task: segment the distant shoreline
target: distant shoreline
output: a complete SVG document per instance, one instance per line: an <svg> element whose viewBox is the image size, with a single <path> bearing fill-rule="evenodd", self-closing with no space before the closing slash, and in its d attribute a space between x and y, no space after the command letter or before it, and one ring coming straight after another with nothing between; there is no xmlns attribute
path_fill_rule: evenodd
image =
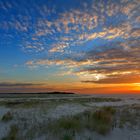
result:
<svg viewBox="0 0 140 140"><path fill-rule="evenodd" d="M15 93L13 92L11 93L0 93L0 95L3 94L75 94L77 93L67 92L60 92L54 91L56 92L28 92L30 93L26 92L22 92L18 93L19 92Z"/></svg>

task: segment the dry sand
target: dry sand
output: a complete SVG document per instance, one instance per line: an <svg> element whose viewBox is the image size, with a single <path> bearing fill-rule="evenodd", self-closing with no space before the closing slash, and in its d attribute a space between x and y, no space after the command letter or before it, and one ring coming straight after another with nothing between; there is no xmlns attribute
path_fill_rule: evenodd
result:
<svg viewBox="0 0 140 140"><path fill-rule="evenodd" d="M48 109L46 105L46 111L40 107L36 107L25 109L27 108L12 108L8 107L0 106L0 120L4 114L9 111L14 115L14 119L9 122L6 122L0 121L0 138L1 140L4 136L8 135L10 127L13 124L21 124L22 133L24 133L24 128L22 125L22 121L26 122L29 128L33 126L32 125L36 124L40 124L47 123L50 119L54 119L54 120L62 117L72 116L94 108L105 106L114 106L122 108L124 106L130 106L134 104L136 104L140 105L140 100L136 99L123 99L122 101L114 102L87 102L83 104L77 103L64 103ZM116 128L112 131L106 136L103 136L99 134L93 132L85 131L75 136L74 140L88 140L89 137L91 137L91 140L140 140L140 122L139 124L134 128L126 128L128 127L122 128ZM55 138L47 134L45 137L44 135L34 138L34 140L52 140ZM140 121L140 119L139 118L139 123ZM54 139L57 140L57 138Z"/></svg>

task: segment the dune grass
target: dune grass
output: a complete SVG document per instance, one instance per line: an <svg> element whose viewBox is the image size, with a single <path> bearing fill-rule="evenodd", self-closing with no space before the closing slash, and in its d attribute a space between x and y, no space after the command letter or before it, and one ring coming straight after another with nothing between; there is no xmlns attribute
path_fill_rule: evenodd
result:
<svg viewBox="0 0 140 140"><path fill-rule="evenodd" d="M80 131L81 130L83 126L82 125L79 117L75 116L71 116L71 117L64 118L66 117L61 118L54 122L55 121L50 121L48 125L48 129L52 132L56 134L58 134L62 132L63 132L65 137L69 137L67 136L72 137L70 136L75 135L75 133Z"/></svg>
<svg viewBox="0 0 140 140"><path fill-rule="evenodd" d="M16 98L12 100L12 101L5 98L7 100L0 101L0 105L5 106L11 108L30 108L35 107L39 105L46 104L55 104L70 103L78 103L83 104L89 102L114 102L121 101L121 99L117 98L101 98L97 97L81 98L70 98L70 96L66 96L69 98L62 99L64 98L53 99L54 94L53 96L52 94L51 100L46 98L46 100L40 100L32 99L22 96L24 98L19 97L21 98L17 100Z"/></svg>
<svg viewBox="0 0 140 140"><path fill-rule="evenodd" d="M140 106L136 105L134 105L128 108L126 108L120 111L119 123L119 127L122 128L126 125L126 124L132 126L130 127L135 126L136 126L139 120L140 116L140 111L139 113Z"/></svg>
<svg viewBox="0 0 140 140"><path fill-rule="evenodd" d="M63 134L66 138L68 137L72 137L76 135L74 134L81 132L86 129L89 129L90 131L94 131L102 135L106 135L110 131L113 126L113 118L116 111L114 108L110 107L104 107L96 111L93 111L91 110L75 116L67 117L68 118L64 117L63 118L56 120L58 121L53 121L49 122L48 126L48 130L52 132L54 134L61 134L59 133L63 132Z"/></svg>
<svg viewBox="0 0 140 140"><path fill-rule="evenodd" d="M8 112L4 114L1 120L5 122L7 122L13 119L13 116L11 112Z"/></svg>
<svg viewBox="0 0 140 140"><path fill-rule="evenodd" d="M115 107L105 107L93 108L79 114L72 116L63 116L62 118L56 119L50 119L41 123L33 123L32 127L29 128L24 136L20 137L21 140L22 139L27 139L25 138L33 139L37 137L39 137L43 135L50 136L63 140L72 140L76 137L80 135L84 132L87 131L91 133L97 133L103 135L108 135L114 127L118 127L120 124L120 128L124 126L126 123L135 124L136 120L140 116L139 107L139 106L134 105L136 106L123 107L122 109ZM14 140L19 139L19 136L16 134L18 133L17 126L11 126L10 130L7 136L1 140ZM12 113L8 113L3 116L3 118L7 118L4 120L9 120L11 119L7 119L11 114ZM90 139L90 137L86 139Z"/></svg>
<svg viewBox="0 0 140 140"><path fill-rule="evenodd" d="M10 128L10 130L7 136L1 140L16 140L18 131L18 127L16 125L12 125Z"/></svg>
<svg viewBox="0 0 140 140"><path fill-rule="evenodd" d="M95 131L99 133L100 134L104 135L108 133L111 129L113 125L113 118L116 111L114 108L110 107L105 107L101 108L102 109L95 111L97 112L89 112L85 113L86 118L85 123L86 121L85 126L87 129Z"/></svg>

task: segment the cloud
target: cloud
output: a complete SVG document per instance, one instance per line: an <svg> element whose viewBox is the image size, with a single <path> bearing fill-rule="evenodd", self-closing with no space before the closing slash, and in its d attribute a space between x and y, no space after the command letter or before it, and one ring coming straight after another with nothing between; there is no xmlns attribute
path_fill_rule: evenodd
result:
<svg viewBox="0 0 140 140"><path fill-rule="evenodd" d="M52 49L49 50L49 52L64 52L64 49L68 47L69 45L69 43L57 43L59 44L54 44L52 48Z"/></svg>
<svg viewBox="0 0 140 140"><path fill-rule="evenodd" d="M11 29L13 32L12 37L17 39L19 43L17 46L20 46L24 52L29 52L30 58L25 64L28 68L59 66L57 67L71 69L70 74L72 73L78 76L80 81L91 82L98 84L119 83L127 83L127 81L134 82L139 82L136 78L140 70L140 25L139 27L140 19L140 0L134 0L133 1L127 0L107 1L101 0L91 0L90 2L86 1L79 2L79 6L65 5L63 9L60 10L58 6L52 3L47 3L39 4L35 2L31 5L25 2L25 4L16 2L0 2L4 15L10 18L7 20L0 19L0 30L4 31L4 35L2 35L2 40L4 43L11 42L7 39L11 34ZM17 15L13 15L8 11L13 9L17 9ZM23 11L19 9L18 7L22 7ZM0 17L4 17L1 14L0 12Z"/></svg>
<svg viewBox="0 0 140 140"><path fill-rule="evenodd" d="M43 83L37 83L21 82L22 83L18 82L0 82L0 93L33 93L31 92L35 93L40 92L52 91L55 89L53 88L52 87L47 85Z"/></svg>
<svg viewBox="0 0 140 140"><path fill-rule="evenodd" d="M3 20L0 23L0 27L8 31L14 29L15 34L20 37L21 43L20 41L20 46L22 46L23 50L29 52L36 52L40 53L43 51L47 51L50 53L58 52L60 53L64 53L64 50L73 46L80 46L89 41L96 40L94 39L101 38L107 40L112 40L119 37L125 39L123 38L128 38L132 36L137 37L140 32L136 31L131 34L130 33L133 29L134 23L136 24L139 20L138 14L140 10L139 7L140 3L139 0L129 1L125 0L121 1L108 1L106 2L102 0L100 1L93 0L90 2L85 2L81 1L80 3L81 7L70 7L66 9L64 8L63 12L57 11L56 5L51 3L51 7L49 7L50 3L48 5L47 3L38 5L37 3L32 3L32 7L29 7L30 4L14 2L0 2L2 9L7 14L11 8L14 9L16 8L18 11L18 15L8 15L11 19L7 21ZM117 22L108 25L109 19L110 17ZM22 7L25 14L23 14L18 7ZM34 18L33 14L39 15ZM41 47L38 43L42 44ZM31 39L35 38L35 40Z"/></svg>
<svg viewBox="0 0 140 140"><path fill-rule="evenodd" d="M139 66L140 60L139 56L140 52L140 44L139 46L140 41L138 40L130 40L124 43L120 42L111 44L105 44L110 47L102 46L100 46L105 48L98 52L97 50L89 51L86 55L85 53L85 58L90 60L92 62L97 62L92 65L88 66L81 68L77 71L75 72L79 75L82 75L84 72L84 75L87 75L85 81L84 77L81 79L82 81L101 84L102 83L106 84L111 83L131 83L136 82L134 83L140 82L139 78L140 68L140 64ZM97 75L101 75L103 76L99 77L97 81L92 80L92 78L95 79L99 76ZM93 78L92 76L93 74Z"/></svg>
<svg viewBox="0 0 140 140"><path fill-rule="evenodd" d="M128 16L128 17L132 17L135 12L138 12L138 8L140 11L139 7L140 3L139 0L135 0L130 2L131 1L126 0L128 1L124 1L123 4L123 6L121 8L121 12Z"/></svg>
<svg viewBox="0 0 140 140"><path fill-rule="evenodd" d="M88 65L93 64L90 60L83 60L81 61L69 59L61 60L56 60L58 59L54 60L44 59L39 59L41 60L32 61L34 60L28 61L24 64L28 66L28 67L32 67L45 66L49 66L53 65L58 66L63 66L68 68L73 67L73 68L76 67L74 68L82 66L86 65L84 66Z"/></svg>
<svg viewBox="0 0 140 140"><path fill-rule="evenodd" d="M80 57L82 58L77 59L77 57L71 57L63 59L42 59L27 61L26 64L28 67L53 66L59 66L60 68L64 68L69 69L70 67L70 72L67 73L70 75L72 74L78 76L81 81L99 84L104 83L108 84L110 79L110 83L121 83L121 78L123 83L129 83L138 82L140 80L136 80L140 72L140 64L139 66L140 60L139 56L140 52L140 41L136 39L131 39L124 42L119 41L115 42L110 42L104 45L99 46L94 48L94 49L84 53L85 54ZM129 82L128 81L130 78Z"/></svg>
<svg viewBox="0 0 140 140"><path fill-rule="evenodd" d="M1 82L0 85L0 87L25 87L38 86L43 84L39 84L29 83L17 83L5 82Z"/></svg>
<svg viewBox="0 0 140 140"><path fill-rule="evenodd" d="M140 75L138 74L126 74L120 75L122 74L117 75L117 74L114 76L110 76L106 78L98 80L94 80L93 82L93 80L89 81L90 80L86 81L81 81L87 83L104 84L127 84L136 83L140 83L140 79L139 81L140 77Z"/></svg>
<svg viewBox="0 0 140 140"><path fill-rule="evenodd" d="M24 49L23 47L24 51L26 49L29 51L27 52L31 52L35 50L35 52L40 52L44 50L44 48L42 44L38 44L37 46L33 45L27 45Z"/></svg>

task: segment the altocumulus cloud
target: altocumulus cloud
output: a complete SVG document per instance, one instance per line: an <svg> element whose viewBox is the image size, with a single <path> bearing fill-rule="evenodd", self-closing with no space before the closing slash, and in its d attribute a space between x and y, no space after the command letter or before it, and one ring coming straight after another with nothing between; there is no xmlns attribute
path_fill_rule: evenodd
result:
<svg viewBox="0 0 140 140"><path fill-rule="evenodd" d="M116 1L110 0L106 1L102 0L100 1L94 0L86 2L82 0L78 3L80 7L73 6L73 7L65 5L67 9L61 10L60 12L60 4L58 7L54 4L50 2L44 4L41 0L39 5L37 2L33 3L19 2L14 1L12 2L8 2L0 1L1 10L6 14L11 10L17 9L18 15L9 15L11 20L5 21L7 20L2 20L0 24L0 28L5 29L8 33L8 30L14 29L16 35L19 35L22 40L19 45L22 46L23 51L35 52L39 53L46 50L51 53L58 52L63 53L68 47L81 45L89 40L93 40L97 38L107 39L111 40L119 37L124 38L129 38L132 36L139 36L139 25L136 31L134 31L133 26L139 24L139 20L140 4L139 0L135 0L131 1L127 0L120 0ZM112 21L112 24L108 24L111 17L115 22ZM18 7L22 7L24 13L22 13ZM34 15L38 15L34 19ZM50 8L48 5L51 3ZM53 17L50 20L49 17ZM12 39L15 36L11 36ZM130 31L132 33L130 36ZM3 35L6 36L7 34Z"/></svg>
<svg viewBox="0 0 140 140"><path fill-rule="evenodd" d="M87 66L83 68L82 68L76 73L85 72L90 75L94 73L95 74L101 74L105 76L105 78L97 80L86 80L81 82L88 82L102 84L102 83L106 84L111 83L109 84L118 83L116 84L123 83L139 83L140 81L139 79L140 75L140 56L139 58L140 52L140 41L138 40L129 40L124 43L120 42L111 44L107 44L100 47L103 47L102 52L101 50L99 51L95 50L88 52L85 56L85 58L97 63L91 66ZM109 45L109 49L108 47Z"/></svg>
<svg viewBox="0 0 140 140"><path fill-rule="evenodd" d="M19 45L23 51L30 55L31 59L26 62L25 66L30 67L36 67L44 66L42 67L58 66L61 68L65 67L66 71L70 70L69 74L74 74L78 76L80 81L102 84L115 83L129 83L136 83L140 82L138 79L140 71L140 0L100 0L78 1L79 6L74 6L70 4L64 3L63 7L67 7L62 10L61 6L62 3L55 5L51 0L46 3L40 0L40 4L36 3L31 4L23 1L19 3L15 1L9 2L0 1L0 4L2 12L10 16L9 20L4 20L0 21L0 27L5 31L2 37L2 41L6 38L14 38L13 34L11 35L9 31L14 30L16 36L18 36ZM16 16L8 13L11 9L16 9L18 13ZM31 83L19 83L17 86L33 86ZM10 40L1 43L3 44L8 42L10 44ZM6 83L10 86L16 86L13 84ZM23 13L21 11L18 7L22 7ZM75 5L76 1L71 0ZM0 86L4 85L2 82Z"/></svg>

